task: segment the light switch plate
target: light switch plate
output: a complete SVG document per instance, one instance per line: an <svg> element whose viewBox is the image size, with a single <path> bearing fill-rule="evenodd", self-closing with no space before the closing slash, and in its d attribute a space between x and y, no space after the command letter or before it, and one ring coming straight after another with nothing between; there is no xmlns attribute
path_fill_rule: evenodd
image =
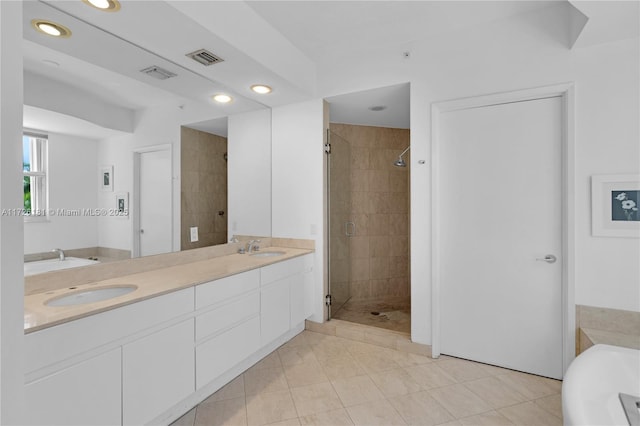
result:
<svg viewBox="0 0 640 426"><path fill-rule="evenodd" d="M190 242L197 242L198 240L198 227L190 227Z"/></svg>

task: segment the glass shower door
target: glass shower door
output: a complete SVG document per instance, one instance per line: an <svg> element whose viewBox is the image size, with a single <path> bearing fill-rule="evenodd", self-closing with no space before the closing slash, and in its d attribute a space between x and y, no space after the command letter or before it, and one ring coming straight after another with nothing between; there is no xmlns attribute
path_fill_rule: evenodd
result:
<svg viewBox="0 0 640 426"><path fill-rule="evenodd" d="M329 318L343 306L351 297L350 292L351 270L350 247L351 243L350 238L355 232L355 225L352 220L351 215L351 151L349 142L333 132L329 132L329 139L331 147L327 162L328 192L329 248L329 293L331 297L331 304L329 308Z"/></svg>

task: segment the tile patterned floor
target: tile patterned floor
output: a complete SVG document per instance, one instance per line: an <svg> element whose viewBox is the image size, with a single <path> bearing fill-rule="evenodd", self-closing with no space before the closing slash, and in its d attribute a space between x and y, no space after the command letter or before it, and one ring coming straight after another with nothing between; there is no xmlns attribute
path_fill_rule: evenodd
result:
<svg viewBox="0 0 640 426"><path fill-rule="evenodd" d="M176 421L172 426L219 425L463 425L562 425L561 400L561 382L491 366L444 356L437 360L422 356L313 332L307 330L282 346Z"/></svg>

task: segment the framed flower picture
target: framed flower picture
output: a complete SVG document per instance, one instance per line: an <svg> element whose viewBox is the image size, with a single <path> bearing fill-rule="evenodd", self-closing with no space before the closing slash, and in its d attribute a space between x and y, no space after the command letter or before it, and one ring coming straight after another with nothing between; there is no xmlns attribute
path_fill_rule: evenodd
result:
<svg viewBox="0 0 640 426"><path fill-rule="evenodd" d="M640 238L640 175L593 175L592 180L592 232L593 236Z"/></svg>

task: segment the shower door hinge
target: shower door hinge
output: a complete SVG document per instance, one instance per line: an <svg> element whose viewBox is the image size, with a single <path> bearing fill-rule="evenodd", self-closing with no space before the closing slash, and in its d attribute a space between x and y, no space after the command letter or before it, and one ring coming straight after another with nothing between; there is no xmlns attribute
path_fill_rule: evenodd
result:
<svg viewBox="0 0 640 426"><path fill-rule="evenodd" d="M331 306L332 304L332 296L329 294L328 293L325 297L325 302L326 306Z"/></svg>
<svg viewBox="0 0 640 426"><path fill-rule="evenodd" d="M330 154L331 152L331 145L330 143L326 143L324 146L324 149L326 154Z"/></svg>

